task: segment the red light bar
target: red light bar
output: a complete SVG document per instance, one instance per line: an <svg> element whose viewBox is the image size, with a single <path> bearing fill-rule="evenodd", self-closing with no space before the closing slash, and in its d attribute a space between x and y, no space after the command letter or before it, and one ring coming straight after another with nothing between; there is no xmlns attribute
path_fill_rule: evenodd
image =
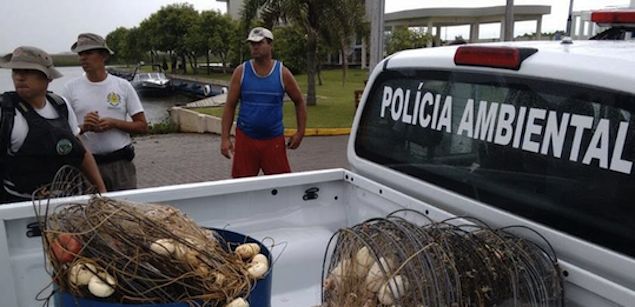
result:
<svg viewBox="0 0 635 307"><path fill-rule="evenodd" d="M457 49L454 58L455 65L462 65L477 66L509 69L518 70L523 60L537 51L537 49L529 48L495 47L483 46L462 46Z"/></svg>
<svg viewBox="0 0 635 307"><path fill-rule="evenodd" d="M600 24L635 24L635 10L609 10L605 11L600 11L592 12L591 17L591 21Z"/></svg>

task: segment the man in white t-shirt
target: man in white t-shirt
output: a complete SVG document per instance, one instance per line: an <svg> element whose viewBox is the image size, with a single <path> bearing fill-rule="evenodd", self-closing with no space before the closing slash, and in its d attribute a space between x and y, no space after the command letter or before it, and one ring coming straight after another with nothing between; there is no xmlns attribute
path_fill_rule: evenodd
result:
<svg viewBox="0 0 635 307"><path fill-rule="evenodd" d="M62 93L69 101L80 122L81 134L81 139L92 152L98 165L108 191L132 189L137 187L136 169L133 163L134 153L130 133L146 133L148 128L142 105L136 92L128 81L112 75L107 72L105 64L110 55L114 54L101 36L90 33L82 33L71 47L71 51L78 53L80 64L86 74L67 83Z"/></svg>
<svg viewBox="0 0 635 307"><path fill-rule="evenodd" d="M47 91L49 83L54 79L62 76L55 68L51 57L44 51L35 47L22 46L15 49L11 54L0 58L0 67L12 69L12 78L16 92L4 92L0 98L1 109L0 142L2 164L1 171L1 203L31 200L33 193L51 182L59 169L67 165L76 167L82 171L101 193L106 191L94 158L77 137L79 133L78 123L74 112L63 98ZM35 195L45 197L49 195Z"/></svg>

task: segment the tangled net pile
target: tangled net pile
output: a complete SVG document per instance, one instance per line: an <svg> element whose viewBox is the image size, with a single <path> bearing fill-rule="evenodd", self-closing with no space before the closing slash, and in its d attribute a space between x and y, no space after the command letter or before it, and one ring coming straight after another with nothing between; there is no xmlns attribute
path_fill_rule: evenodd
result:
<svg viewBox="0 0 635 307"><path fill-rule="evenodd" d="M401 210L392 213L385 218L372 219L351 228L341 229L332 237L326 252L323 275L322 307L351 306L457 306L564 306L563 283L555 254L546 240L528 228L520 227L513 230L523 230L545 240L546 250L529 240L525 240L511 233L512 228L494 229L477 220L466 218L435 222L423 214L412 210ZM426 222L419 226L403 217L414 213L417 219L423 218ZM469 220L474 223L457 225L451 223Z"/></svg>
<svg viewBox="0 0 635 307"><path fill-rule="evenodd" d="M231 250L241 242L226 242L214 231L202 228L178 210L170 206L133 203L94 195L86 204L67 204L57 207L54 212L49 212L50 206L35 206L42 230L44 250L50 262L47 270L58 289L75 297L127 304L160 304L180 302L195 306L225 306L228 302L248 296L256 280L250 276L249 263ZM52 185L49 194L62 195ZM59 183L57 187L69 187Z"/></svg>
<svg viewBox="0 0 635 307"><path fill-rule="evenodd" d="M222 245L214 232L199 227L174 208L155 205L133 205L104 197L92 197L88 205L76 204L68 205L48 217L44 231L45 247L52 265L52 275L60 289L78 297L90 297L95 296L77 280L82 278L72 270L78 265L84 270L91 270L94 275L104 272L113 278L116 290L107 300L124 303L219 302L225 303L233 298L246 294L252 286L248 277L246 264ZM104 282L111 283L104 276Z"/></svg>

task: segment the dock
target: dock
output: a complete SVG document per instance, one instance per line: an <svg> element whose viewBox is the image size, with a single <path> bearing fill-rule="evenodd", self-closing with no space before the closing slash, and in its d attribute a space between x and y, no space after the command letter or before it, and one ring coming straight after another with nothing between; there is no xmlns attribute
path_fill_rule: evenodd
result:
<svg viewBox="0 0 635 307"><path fill-rule="evenodd" d="M194 108L213 107L217 107L221 106L225 104L227 98L227 94L223 92L223 94L205 98L200 100L188 103L184 106L187 108Z"/></svg>

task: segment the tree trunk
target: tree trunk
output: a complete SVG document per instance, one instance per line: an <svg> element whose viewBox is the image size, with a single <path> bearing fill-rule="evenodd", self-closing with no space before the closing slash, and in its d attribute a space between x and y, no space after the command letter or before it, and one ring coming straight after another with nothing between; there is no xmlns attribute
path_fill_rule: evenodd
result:
<svg viewBox="0 0 635 307"><path fill-rule="evenodd" d="M189 58L190 66L192 69L193 74L197 74L198 72L198 63L197 58L195 54L189 54L188 56Z"/></svg>
<svg viewBox="0 0 635 307"><path fill-rule="evenodd" d="M307 96L306 103L311 106L316 105L316 87L315 83L316 69L317 39L316 34L311 31L309 31L307 42Z"/></svg>
<svg viewBox="0 0 635 307"><path fill-rule="evenodd" d="M346 51L346 43L344 39L343 38L340 42L340 47L342 59L342 85L343 87L346 83L347 73L348 63Z"/></svg>
<svg viewBox="0 0 635 307"><path fill-rule="evenodd" d="M207 75L210 75L211 74L210 65L210 51L208 50L207 49L206 53Z"/></svg>
<svg viewBox="0 0 635 307"><path fill-rule="evenodd" d="M180 56L181 58L182 73L185 74L187 74L187 66L186 66L187 64L185 56L186 55L182 53Z"/></svg>
<svg viewBox="0 0 635 307"><path fill-rule="evenodd" d="M171 51L169 51L169 53L171 61L171 72L172 74L176 74L177 72L177 56Z"/></svg>
<svg viewBox="0 0 635 307"><path fill-rule="evenodd" d="M221 53L220 56L222 64L222 70L223 74L225 74L227 70L226 71L227 59L228 54L226 52L225 54Z"/></svg>

